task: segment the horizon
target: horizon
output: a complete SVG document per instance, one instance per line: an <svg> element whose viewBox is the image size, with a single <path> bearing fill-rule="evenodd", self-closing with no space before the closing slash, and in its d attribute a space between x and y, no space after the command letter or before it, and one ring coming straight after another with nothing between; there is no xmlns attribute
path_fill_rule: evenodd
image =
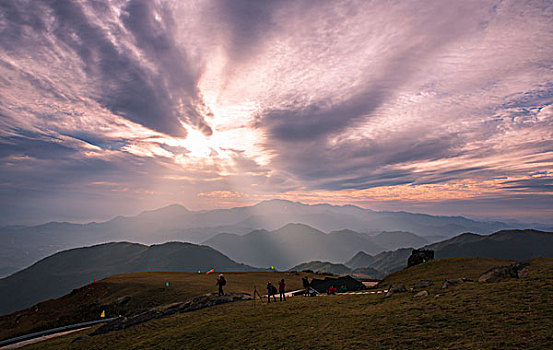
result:
<svg viewBox="0 0 553 350"><path fill-rule="evenodd" d="M144 213L157 211L165 209L169 207L176 206L180 207L190 212L196 213L217 210L228 210L232 209L253 207L262 203L278 201L287 202L307 206L325 205L339 207L353 206L365 210L369 210L375 212L385 212L398 213L403 212L411 214L435 216L436 217L460 217L481 222L502 222L507 224L511 223L532 225L533 224L541 225L545 226L549 225L553 225L553 221L545 221L517 220L510 218L481 217L465 215L445 215L403 210L376 210L359 206L352 204L341 204L337 205L329 203L317 203L311 204L275 198L261 201L256 203L225 207L221 207L210 209L199 209L195 210L178 203L174 203L162 206L157 208L140 210L135 213L131 213L124 215L115 215L107 218L91 219L86 219L79 221L55 220L50 220L36 223L7 225L0 225L0 227L15 226L38 226L51 223L87 224L96 223L104 223L120 217L130 218L139 216ZM291 222L284 225L293 224L299 224L311 226L300 222ZM342 229L348 229L346 226ZM527 227L529 230L533 227Z"/></svg>
<svg viewBox="0 0 553 350"><path fill-rule="evenodd" d="M61 2L5 0L0 3L0 225L33 225L54 221L80 222L105 221L117 216L130 216L176 203L195 211L252 205L272 198L311 204L352 205L377 211L400 211L476 219L553 224L553 51L552 4L548 1L385 2L192 1L110 1Z"/></svg>

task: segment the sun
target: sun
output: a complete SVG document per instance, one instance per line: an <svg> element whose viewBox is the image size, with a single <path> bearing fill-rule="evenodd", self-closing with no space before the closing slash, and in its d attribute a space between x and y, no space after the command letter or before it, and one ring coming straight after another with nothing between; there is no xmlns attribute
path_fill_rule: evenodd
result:
<svg viewBox="0 0 553 350"><path fill-rule="evenodd" d="M214 154L221 154L219 147L216 143L216 138L211 137L214 135L208 136L204 135L201 131L183 123L183 127L187 130L187 134L186 138L182 139L181 142L182 146L189 151L189 156L195 158L207 158Z"/></svg>

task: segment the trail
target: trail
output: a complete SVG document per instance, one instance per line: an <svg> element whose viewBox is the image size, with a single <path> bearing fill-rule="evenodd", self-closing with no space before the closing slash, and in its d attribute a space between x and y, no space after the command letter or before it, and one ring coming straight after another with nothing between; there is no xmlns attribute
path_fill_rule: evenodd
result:
<svg viewBox="0 0 553 350"><path fill-rule="evenodd" d="M32 333L0 341L0 350L7 349L14 349L26 345L38 342L55 337L71 333L80 330L89 328L94 325L108 322L119 319L119 317L113 317L115 318L110 318L98 320L79 323L55 328Z"/></svg>
<svg viewBox="0 0 553 350"><path fill-rule="evenodd" d="M91 328L91 326L87 326L89 327L86 327L55 333L35 338L14 343L1 347L0 346L0 350L9 349L15 349L28 345L40 342L51 339L57 337L81 331L86 329Z"/></svg>

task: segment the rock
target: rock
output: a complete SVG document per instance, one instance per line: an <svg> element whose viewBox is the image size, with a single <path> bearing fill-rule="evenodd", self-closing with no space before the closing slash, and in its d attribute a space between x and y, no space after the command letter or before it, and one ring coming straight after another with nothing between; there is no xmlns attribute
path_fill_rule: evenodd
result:
<svg viewBox="0 0 553 350"><path fill-rule="evenodd" d="M442 289L445 289L451 286L455 286L465 282L473 282L473 280L472 279L464 278L457 278L459 279L445 280L442 286Z"/></svg>
<svg viewBox="0 0 553 350"><path fill-rule="evenodd" d="M426 290L422 290L424 291L421 291L414 295L415 298L421 297L425 297L429 295L429 294Z"/></svg>
<svg viewBox="0 0 553 350"><path fill-rule="evenodd" d="M527 266L522 269L518 271L518 278L526 278L528 276L529 272L529 266Z"/></svg>
<svg viewBox="0 0 553 350"><path fill-rule="evenodd" d="M408 267L409 267L425 262L429 261L434 259L434 252L433 250L421 249L414 249L408 259Z"/></svg>
<svg viewBox="0 0 553 350"><path fill-rule="evenodd" d="M529 270L529 263L516 263L506 266L496 266L485 272L479 277L478 282L492 282L497 281L501 279L508 278L523 278L527 277Z"/></svg>
<svg viewBox="0 0 553 350"><path fill-rule="evenodd" d="M131 300L131 297L129 296L123 296L115 301L114 304L118 306L123 305L127 303Z"/></svg>
<svg viewBox="0 0 553 350"><path fill-rule="evenodd" d="M415 284L413 288L416 289L420 289L429 287L435 284L433 283L435 282L428 280L421 280Z"/></svg>
<svg viewBox="0 0 553 350"><path fill-rule="evenodd" d="M400 284L402 285L394 286L392 283L388 289L387 293L386 293L385 297L390 297L395 293L402 292L406 292L407 290L405 286L406 285Z"/></svg>
<svg viewBox="0 0 553 350"><path fill-rule="evenodd" d="M196 297L186 302L178 302L159 306L129 317L124 317L111 321L100 327L90 334L90 336L98 335L127 328L150 320L164 317L178 313L188 312L224 303L243 300L253 300L252 295L245 293L230 293L223 296L218 296L217 293L211 293Z"/></svg>

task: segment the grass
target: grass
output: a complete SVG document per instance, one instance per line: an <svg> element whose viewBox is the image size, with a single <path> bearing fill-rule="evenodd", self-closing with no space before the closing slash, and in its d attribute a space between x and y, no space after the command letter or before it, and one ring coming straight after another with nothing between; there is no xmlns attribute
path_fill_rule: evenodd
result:
<svg viewBox="0 0 553 350"><path fill-rule="evenodd" d="M60 298L39 303L37 308L33 307L5 316L0 316L0 339L5 339L28 333L80 322L98 319L102 310L106 310L106 317L112 317L120 314L127 315L145 309L160 305L187 300L196 296L217 291L216 280L218 273L214 273L209 275L203 274L179 272L141 272L113 276L80 288L72 293ZM274 284L283 277L286 281L288 290L301 289L301 276L307 275L312 278L319 275L301 273L297 275L286 272L226 272L224 274L228 282L224 288L225 292L244 292L252 294L255 285L262 295L269 280ZM115 306L114 301L123 296L131 296L131 300L123 306ZM165 285L169 281L169 288Z"/></svg>
<svg viewBox="0 0 553 350"><path fill-rule="evenodd" d="M553 348L553 259L533 259L528 278L506 280L494 283L465 283L442 291L440 282L428 289L431 295L424 298L413 298L413 293L399 293L386 299L380 294L357 296L328 296L313 298L295 297L286 302L253 306L252 302L232 303L152 321L120 331L83 339L73 344L69 343L79 335L74 334L29 346L24 349L102 349L106 348L135 349L258 349L262 348L279 349L357 348L364 349L425 349L429 348L442 349L538 349ZM402 283L408 286L420 279L430 279L436 282L459 277L476 278L488 268L506 262L492 259L453 259L437 261L397 272L386 279L386 283Z"/></svg>

